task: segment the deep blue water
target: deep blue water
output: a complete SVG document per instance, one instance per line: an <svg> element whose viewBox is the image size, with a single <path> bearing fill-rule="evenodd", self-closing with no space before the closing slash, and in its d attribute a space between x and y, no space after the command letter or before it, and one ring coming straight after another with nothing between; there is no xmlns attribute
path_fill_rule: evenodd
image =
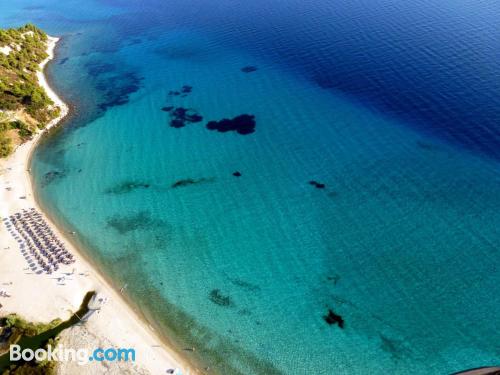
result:
<svg viewBox="0 0 500 375"><path fill-rule="evenodd" d="M120 286L127 282L130 300L178 347L195 346L202 361L221 374L443 374L499 362L500 260L500 125L499 4L492 1L373 0L344 2L298 1L141 1L35 2L0 3L0 19L6 27L30 21L63 38L49 72L55 87L76 108L72 118L37 149L32 164L40 202L66 230L76 230L82 249ZM254 115L255 131L249 134L208 130L207 122ZM327 324L324 318L330 308L344 318L344 328Z"/></svg>

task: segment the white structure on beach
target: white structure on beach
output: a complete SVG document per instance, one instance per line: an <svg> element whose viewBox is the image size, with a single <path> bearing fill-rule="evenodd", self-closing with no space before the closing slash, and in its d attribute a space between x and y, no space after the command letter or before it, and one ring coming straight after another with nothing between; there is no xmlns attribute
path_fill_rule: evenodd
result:
<svg viewBox="0 0 500 375"><path fill-rule="evenodd" d="M0 48L0 53L2 53L6 55L9 55L12 50L13 49L9 46L3 46L1 47Z"/></svg>

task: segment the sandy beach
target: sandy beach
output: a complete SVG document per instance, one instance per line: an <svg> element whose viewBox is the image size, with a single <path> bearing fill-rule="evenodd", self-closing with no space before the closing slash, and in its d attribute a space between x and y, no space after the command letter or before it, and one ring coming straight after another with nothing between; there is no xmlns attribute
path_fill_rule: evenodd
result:
<svg viewBox="0 0 500 375"><path fill-rule="evenodd" d="M86 323L74 326L62 332L60 343L71 348L85 348L92 350L98 347L134 348L136 352L136 363L112 362L93 362L80 366L76 362L60 363L58 374L117 373L166 374L168 369L182 369L183 374L196 372L172 350L164 345L157 335L133 310L95 268L91 266L79 252L46 217L52 228L76 259L75 263L62 267L51 275L33 273L22 255L18 244L7 230L4 224L0 224L0 289L10 297L0 297L0 316L15 313L32 322L49 322L56 318L66 320L79 308L87 291L96 291L99 297L105 301L99 311L91 316ZM30 155L41 136L41 132L31 140L18 147L10 157L0 160L0 217L5 218L24 209L33 207L42 212L35 201L28 166ZM48 49L49 56L41 65L42 70L38 73L39 81L55 104L61 108L61 115L47 126L45 132L57 125L68 113L68 107L49 86L43 73L43 69L54 56L54 51L58 38L49 38Z"/></svg>

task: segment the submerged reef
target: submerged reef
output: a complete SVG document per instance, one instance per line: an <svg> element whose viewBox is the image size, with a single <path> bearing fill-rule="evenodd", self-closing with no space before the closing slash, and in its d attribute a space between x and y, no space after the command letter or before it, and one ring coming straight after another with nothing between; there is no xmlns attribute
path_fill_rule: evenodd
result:
<svg viewBox="0 0 500 375"><path fill-rule="evenodd" d="M180 107L174 109L171 113L172 120L171 121L171 127L182 127L186 125L186 123L194 123L201 122L204 118L192 109L188 109Z"/></svg>
<svg viewBox="0 0 500 375"><path fill-rule="evenodd" d="M193 87L188 85L184 85L181 89L177 90L173 90L169 91L168 95L171 96L180 96L185 97L190 93L192 92Z"/></svg>
<svg viewBox="0 0 500 375"><path fill-rule="evenodd" d="M317 182L318 181L312 180L308 182L310 183L309 184L319 189L323 189L327 186L325 184Z"/></svg>
<svg viewBox="0 0 500 375"><path fill-rule="evenodd" d="M231 119L224 119L217 121L211 121L207 123L206 128L210 130L216 130L219 132L224 132L235 131L239 134L244 135L252 134L255 130L256 123L255 122L255 115L242 114Z"/></svg>
<svg viewBox="0 0 500 375"><path fill-rule="evenodd" d="M254 115L243 114L230 119L224 119L217 121L210 121L206 124L206 128L210 130L215 130L219 132L225 132L234 131L242 135L246 135L254 132L256 124ZM170 126L176 128L180 128L184 127L188 124L201 122L204 118L197 111L191 108L177 107L171 105L167 105L161 108L162 111L170 114ZM183 86L183 90L186 92L190 92L192 86ZM235 172L235 176L237 176L239 172Z"/></svg>
<svg viewBox="0 0 500 375"><path fill-rule="evenodd" d="M140 212L134 213L127 215L116 215L112 216L107 219L107 226L115 230L121 234L126 234L129 232L137 230L144 230L163 225L163 223L161 220L153 219L150 212L146 211L142 211Z"/></svg>
<svg viewBox="0 0 500 375"><path fill-rule="evenodd" d="M166 106L161 109L162 111L170 113L170 126L176 128L180 128L185 126L190 123L197 123L202 121L203 117L196 112L195 110L187 108L179 107L175 108L172 106Z"/></svg>
<svg viewBox="0 0 500 375"><path fill-rule="evenodd" d="M241 67L241 71L245 73L249 73L254 72L259 69L255 66L246 66L242 68Z"/></svg>
<svg viewBox="0 0 500 375"><path fill-rule="evenodd" d="M135 72L127 72L119 75L111 75L103 79L100 79L98 84L96 86L97 89L103 93L104 101L101 102L98 107L102 112L109 108L126 104L129 102L131 94L137 92L142 86L143 77L139 77Z"/></svg>
<svg viewBox="0 0 500 375"><path fill-rule="evenodd" d="M146 189L150 187L150 184L142 182L132 181L125 181L105 190L106 195L107 194L125 194L137 189L143 188Z"/></svg>
<svg viewBox="0 0 500 375"><path fill-rule="evenodd" d="M330 325L334 325L337 324L340 328L344 328L344 320L340 315L336 314L333 310L329 309L327 314L323 316L323 318L326 322L326 323Z"/></svg>
<svg viewBox="0 0 500 375"><path fill-rule="evenodd" d="M233 305L233 303L230 297L230 296L223 295L219 289L214 289L210 292L209 297L209 299L215 304L216 304L220 306L228 307Z"/></svg>
<svg viewBox="0 0 500 375"><path fill-rule="evenodd" d="M209 183L214 181L216 179L213 177L207 178L201 177L203 178L195 179L190 178L186 179L182 179L177 181L170 186L173 188L185 187L187 186L195 184L205 183Z"/></svg>
<svg viewBox="0 0 500 375"><path fill-rule="evenodd" d="M98 108L102 113L109 108L125 104L129 102L129 96L133 93L137 92L142 86L143 77L140 77L135 71L122 71L120 65L107 62L101 62L89 61L85 66L89 76L93 79L95 88L100 92L101 96L98 106Z"/></svg>
<svg viewBox="0 0 500 375"><path fill-rule="evenodd" d="M41 187L45 187L58 179L60 179L66 177L66 174L67 173L55 170L54 171L50 171L44 174L42 178Z"/></svg>
<svg viewBox="0 0 500 375"><path fill-rule="evenodd" d="M340 275L336 274L332 275L329 275L326 277L327 281L332 282L335 286L340 280Z"/></svg>

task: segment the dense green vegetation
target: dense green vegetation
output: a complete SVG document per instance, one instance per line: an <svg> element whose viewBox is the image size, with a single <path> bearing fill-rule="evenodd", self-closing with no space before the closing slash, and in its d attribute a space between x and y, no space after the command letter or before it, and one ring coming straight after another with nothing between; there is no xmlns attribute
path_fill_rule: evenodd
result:
<svg viewBox="0 0 500 375"><path fill-rule="evenodd" d="M0 320L0 327L8 328L20 335L33 336L37 335L41 333L49 330L57 326L63 322L59 319L55 319L49 323L32 323L27 321L15 314L10 314Z"/></svg>
<svg viewBox="0 0 500 375"><path fill-rule="evenodd" d="M36 74L40 64L46 57L47 35L35 26L30 24L16 29L0 30L0 47L10 47L9 54L0 53L0 157L4 157L12 151L13 141L23 141L31 137L38 128L43 128L48 122L59 114L59 109L50 107L53 103L38 82Z"/></svg>
<svg viewBox="0 0 500 375"><path fill-rule="evenodd" d="M8 156L12 151L12 140L9 138L3 135L4 133L0 131L0 158Z"/></svg>

